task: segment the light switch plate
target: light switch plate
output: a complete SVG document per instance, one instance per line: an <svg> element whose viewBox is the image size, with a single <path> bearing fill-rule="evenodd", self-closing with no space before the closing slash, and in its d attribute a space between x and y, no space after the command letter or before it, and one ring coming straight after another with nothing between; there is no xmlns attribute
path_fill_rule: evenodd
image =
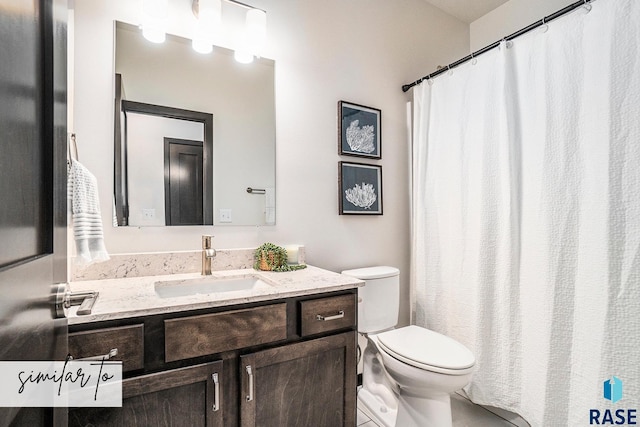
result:
<svg viewBox="0 0 640 427"><path fill-rule="evenodd" d="M232 210L230 209L219 209L219 222L222 223L231 223L232 221Z"/></svg>
<svg viewBox="0 0 640 427"><path fill-rule="evenodd" d="M143 217L146 220L150 220L155 219L155 209L151 209L142 209Z"/></svg>

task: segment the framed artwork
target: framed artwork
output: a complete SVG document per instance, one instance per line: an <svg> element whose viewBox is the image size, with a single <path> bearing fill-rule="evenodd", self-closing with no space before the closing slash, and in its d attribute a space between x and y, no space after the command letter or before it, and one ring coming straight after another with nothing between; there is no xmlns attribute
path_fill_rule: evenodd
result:
<svg viewBox="0 0 640 427"><path fill-rule="evenodd" d="M381 110L351 103L340 101L338 104L338 134L339 154L376 159L381 159Z"/></svg>
<svg viewBox="0 0 640 427"><path fill-rule="evenodd" d="M346 215L353 214L362 215L382 215L382 166L347 162L339 162L339 215Z"/></svg>

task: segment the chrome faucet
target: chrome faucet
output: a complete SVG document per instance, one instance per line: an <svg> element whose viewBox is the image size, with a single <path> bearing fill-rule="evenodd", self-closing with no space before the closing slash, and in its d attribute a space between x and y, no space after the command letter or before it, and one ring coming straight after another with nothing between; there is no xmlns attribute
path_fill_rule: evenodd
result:
<svg viewBox="0 0 640 427"><path fill-rule="evenodd" d="M202 275L212 275L211 266L211 261L216 255L216 250L212 246L212 240L214 236L210 235L202 235Z"/></svg>

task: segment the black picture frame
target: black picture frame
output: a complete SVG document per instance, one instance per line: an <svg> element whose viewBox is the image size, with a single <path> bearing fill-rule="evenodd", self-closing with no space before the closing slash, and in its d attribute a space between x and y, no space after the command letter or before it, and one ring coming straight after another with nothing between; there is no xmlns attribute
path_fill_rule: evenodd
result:
<svg viewBox="0 0 640 427"><path fill-rule="evenodd" d="M340 161L339 166L339 215L383 215L382 185L382 166Z"/></svg>
<svg viewBox="0 0 640 427"><path fill-rule="evenodd" d="M338 146L340 155L354 156L373 159L382 159L381 121L381 110L374 108L344 101L338 101Z"/></svg>

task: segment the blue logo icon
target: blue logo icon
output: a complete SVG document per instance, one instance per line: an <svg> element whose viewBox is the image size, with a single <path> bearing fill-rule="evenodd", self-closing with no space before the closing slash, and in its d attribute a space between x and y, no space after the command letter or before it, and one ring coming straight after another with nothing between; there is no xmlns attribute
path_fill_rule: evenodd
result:
<svg viewBox="0 0 640 427"><path fill-rule="evenodd" d="M613 403L615 403L622 399L623 393L623 384L621 380L614 376L609 380L607 380L603 383L604 387L604 391L603 395L605 399L609 400Z"/></svg>

